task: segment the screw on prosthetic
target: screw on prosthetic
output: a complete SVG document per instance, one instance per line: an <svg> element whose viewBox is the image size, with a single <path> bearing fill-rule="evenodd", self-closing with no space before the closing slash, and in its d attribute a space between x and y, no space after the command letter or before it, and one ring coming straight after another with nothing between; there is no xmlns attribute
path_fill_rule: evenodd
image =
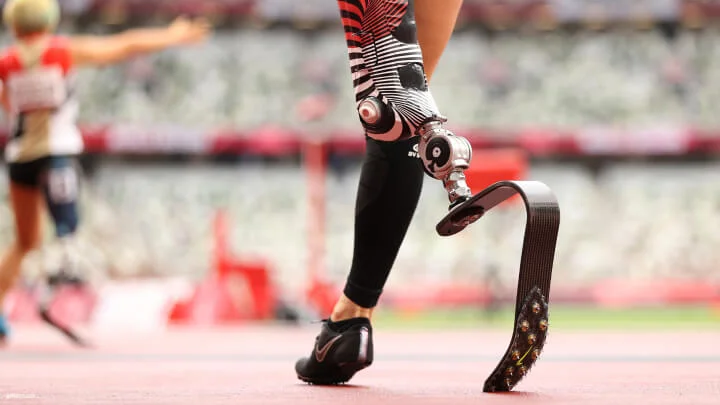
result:
<svg viewBox="0 0 720 405"><path fill-rule="evenodd" d="M420 137L419 144L419 151L425 172L435 178L442 181L451 203L450 209L470 198L472 193L466 182L464 171L468 169L472 156L472 147L467 139L455 135L442 126L443 121L432 120L420 127L417 133Z"/></svg>
<svg viewBox="0 0 720 405"><path fill-rule="evenodd" d="M468 141L453 134L442 126L445 120L440 113L429 89L423 63L422 53L417 38L413 0L337 0L344 27L359 118L369 137L381 141L394 141L420 135L420 152L426 174L442 181L448 193L452 208L470 197L471 193L465 181L464 170L468 167L471 156L471 149Z"/></svg>

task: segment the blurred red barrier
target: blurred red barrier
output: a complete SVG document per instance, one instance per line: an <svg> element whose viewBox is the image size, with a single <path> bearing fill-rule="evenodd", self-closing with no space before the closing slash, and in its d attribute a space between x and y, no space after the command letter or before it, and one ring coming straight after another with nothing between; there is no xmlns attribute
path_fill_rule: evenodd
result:
<svg viewBox="0 0 720 405"><path fill-rule="evenodd" d="M310 281L308 289L306 291L306 298L309 304L322 316L329 316L341 295L342 287L333 283L317 278Z"/></svg>
<svg viewBox="0 0 720 405"><path fill-rule="evenodd" d="M662 279L658 280L631 281L627 280L609 280L597 283L593 290L591 301L604 306L615 306L619 307L637 305L668 304L703 304L720 301L720 286L707 281L702 281Z"/></svg>
<svg viewBox="0 0 720 405"><path fill-rule="evenodd" d="M470 167L465 173L467 177L467 182L473 192L478 192L497 182L505 180L521 180L525 178L528 168L526 153L518 149L474 149L473 156ZM516 196L501 204L515 203L519 201L518 196Z"/></svg>
<svg viewBox="0 0 720 405"><path fill-rule="evenodd" d="M254 318L253 310L252 293L242 277L225 277L211 276L196 286L195 290L191 297L187 300L176 303L169 313L169 322L176 324L212 325L235 322Z"/></svg>
<svg viewBox="0 0 720 405"><path fill-rule="evenodd" d="M275 286L271 278L268 264L262 260L239 259L230 252L228 240L229 236L226 214L221 211L216 214L213 228L215 237L213 270L208 278L200 283L190 298L176 303L170 313L169 321L173 323L208 324L217 324L247 320L272 319L277 301Z"/></svg>
<svg viewBox="0 0 720 405"><path fill-rule="evenodd" d="M441 307L482 307L488 305L496 298L494 292L483 283L469 283L452 283L439 285L435 284L429 285L424 284L405 287L397 291L390 290L383 295L382 302L384 306L407 312L421 311Z"/></svg>
<svg viewBox="0 0 720 405"><path fill-rule="evenodd" d="M474 148L483 149L501 148L522 150L530 157L556 156L569 157L596 156L644 156L648 155L681 156L693 153L713 154L720 150L720 131L713 132L682 128L671 128L627 130L581 128L576 130L530 129L497 131L476 128L459 130L458 134L467 138ZM249 155L277 157L302 154L304 143L314 135L294 129L271 125L261 127L251 131L228 129L217 129L200 133L171 126L136 128L121 125L111 126L83 126L82 130L88 152L103 154L141 155L145 154L234 155ZM325 152L349 155L359 155L364 152L365 142L361 133L356 130L329 130L332 136L322 141ZM0 130L0 146L4 145L8 138L7 132Z"/></svg>

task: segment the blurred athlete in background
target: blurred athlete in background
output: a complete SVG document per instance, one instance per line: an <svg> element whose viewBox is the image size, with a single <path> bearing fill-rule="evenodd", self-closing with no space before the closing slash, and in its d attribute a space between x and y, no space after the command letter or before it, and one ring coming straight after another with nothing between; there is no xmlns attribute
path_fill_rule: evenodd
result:
<svg viewBox="0 0 720 405"><path fill-rule="evenodd" d="M412 218L420 196L423 180L423 171L442 182L448 194L451 208L471 197L463 174L471 159L471 146L465 139L454 135L443 127L444 121L428 88L428 84L454 28L462 0L337 0L344 28L359 116L366 133L366 153L361 173L356 203L353 259L343 294L329 318L324 321L310 356L299 360L295 367L298 377L304 381L316 384L334 384L346 382L358 371L370 365L373 360L373 348L371 318Z"/></svg>
<svg viewBox="0 0 720 405"><path fill-rule="evenodd" d="M10 128L10 136L5 151L5 158L8 163L10 204L14 215L16 235L14 242L5 253L0 262L0 344L8 335L7 319L1 311L5 296L18 278L24 257L42 243L42 211L46 206L54 222L56 237L66 240L74 234L78 226L78 206L79 175L75 156L83 152L83 140L76 124L78 105L73 93L72 76L75 67L114 64L141 54L158 51L174 46L197 43L207 38L210 26L204 21L175 20L169 27L153 29L136 29L109 36L69 37L56 36L54 32L61 16L57 0L9 0L3 10L3 20L17 42L0 55L0 80L2 84L2 102Z"/></svg>

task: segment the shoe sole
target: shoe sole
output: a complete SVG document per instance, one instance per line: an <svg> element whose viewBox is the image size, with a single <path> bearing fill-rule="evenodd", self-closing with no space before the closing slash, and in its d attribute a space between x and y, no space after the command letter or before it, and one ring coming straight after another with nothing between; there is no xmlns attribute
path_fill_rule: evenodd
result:
<svg viewBox="0 0 720 405"><path fill-rule="evenodd" d="M339 371L338 375L331 378L317 378L307 377L300 374L297 374L299 380L312 385L338 385L347 383L357 372L368 367L371 363L347 363L339 366Z"/></svg>

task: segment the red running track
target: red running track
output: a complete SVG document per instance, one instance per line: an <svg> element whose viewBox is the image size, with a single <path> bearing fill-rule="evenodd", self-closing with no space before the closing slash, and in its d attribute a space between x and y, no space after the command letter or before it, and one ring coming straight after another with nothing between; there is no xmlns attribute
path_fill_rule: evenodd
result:
<svg viewBox="0 0 720 405"><path fill-rule="evenodd" d="M551 331L544 355L514 394L484 394L481 385L506 348L510 335L499 331L416 332L376 331L376 362L372 367L359 373L350 385L337 387L308 386L296 380L293 370L294 358L310 351L316 328L266 327L248 327L230 329L185 330L118 336L94 335L98 348L89 351L72 348L60 337L46 329L18 329L11 345L0 352L0 405L161 404L175 405L250 404L302 405L399 404L427 405L434 404L520 404L530 402L542 404L622 405L626 404L687 405L720 404L720 331L690 332L622 332L604 333Z"/></svg>

